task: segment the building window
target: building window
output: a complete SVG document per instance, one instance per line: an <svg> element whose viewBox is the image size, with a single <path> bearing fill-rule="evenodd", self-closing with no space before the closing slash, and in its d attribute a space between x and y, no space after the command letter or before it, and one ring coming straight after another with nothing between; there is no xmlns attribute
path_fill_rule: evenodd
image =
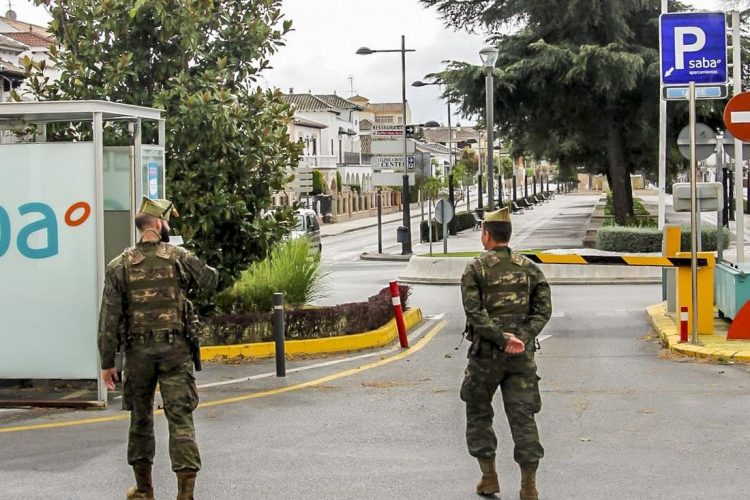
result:
<svg viewBox="0 0 750 500"><path fill-rule="evenodd" d="M331 139L331 144L330 142L331 147L330 151L331 151L330 155L333 156L335 156L334 147L334 141L335 140Z"/></svg>
<svg viewBox="0 0 750 500"><path fill-rule="evenodd" d="M393 123L395 118L391 115L382 115L380 116L376 116L375 119L375 123L379 123L384 124Z"/></svg>
<svg viewBox="0 0 750 500"><path fill-rule="evenodd" d="M401 116L398 116L397 119L397 124L402 124L403 122L403 120Z"/></svg>
<svg viewBox="0 0 750 500"><path fill-rule="evenodd" d="M312 141L312 154L313 156L317 156L317 138L313 138Z"/></svg>

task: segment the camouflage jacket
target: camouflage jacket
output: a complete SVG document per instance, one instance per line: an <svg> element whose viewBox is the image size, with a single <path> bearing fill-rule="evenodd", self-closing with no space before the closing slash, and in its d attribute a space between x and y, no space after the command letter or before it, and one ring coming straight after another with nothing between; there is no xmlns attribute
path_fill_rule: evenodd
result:
<svg viewBox="0 0 750 500"><path fill-rule="evenodd" d="M507 342L504 332L513 333L527 344L532 343L551 317L552 308L550 288L541 270L530 260L512 251L507 247L498 247L480 255L469 263L461 279L462 300L467 322L474 336L495 343L502 349Z"/></svg>
<svg viewBox="0 0 750 500"><path fill-rule="evenodd" d="M122 343L129 335L128 328L128 320L129 316L127 286L124 260L128 249L107 265L105 277L105 284L100 312L98 332L98 345L103 369L115 367L115 360L118 343ZM175 264L181 289L185 292L193 288L206 291L211 291L215 289L218 283L218 274L216 270L205 264L191 252L180 247L173 247L176 252L176 259ZM139 251L145 254L156 252L160 244L154 243L139 243L136 247Z"/></svg>

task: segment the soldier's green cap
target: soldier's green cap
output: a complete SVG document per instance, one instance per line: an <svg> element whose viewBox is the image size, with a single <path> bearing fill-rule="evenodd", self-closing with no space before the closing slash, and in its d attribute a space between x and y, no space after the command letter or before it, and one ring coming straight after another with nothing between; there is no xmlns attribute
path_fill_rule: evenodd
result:
<svg viewBox="0 0 750 500"><path fill-rule="evenodd" d="M165 199L150 199L144 196L140 207L139 212L144 213L169 222L170 216L179 217L179 215L172 202Z"/></svg>
<svg viewBox="0 0 750 500"><path fill-rule="evenodd" d="M484 218L484 222L505 222L509 223L511 222L509 209L506 207L495 211L485 213Z"/></svg>

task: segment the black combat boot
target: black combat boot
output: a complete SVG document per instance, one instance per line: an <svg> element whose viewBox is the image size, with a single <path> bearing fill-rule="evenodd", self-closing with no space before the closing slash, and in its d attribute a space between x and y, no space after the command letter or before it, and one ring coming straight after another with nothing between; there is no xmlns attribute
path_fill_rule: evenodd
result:
<svg viewBox="0 0 750 500"><path fill-rule="evenodd" d="M197 473L193 471L176 473L178 482L178 492L176 500L194 500L194 491Z"/></svg>
<svg viewBox="0 0 750 500"><path fill-rule="evenodd" d="M139 464L133 466L134 475L136 481L136 485L128 490L126 497L126 500L154 500L154 496L152 478L151 472L152 468L151 464Z"/></svg>
<svg viewBox="0 0 750 500"><path fill-rule="evenodd" d="M521 466L521 481L520 500L538 500L538 492L536 486L536 476L537 466Z"/></svg>
<svg viewBox="0 0 750 500"><path fill-rule="evenodd" d="M481 471L482 471L482 480L477 484L476 491L478 495L492 495L500 492L498 475L497 474L495 464L495 457L490 458L480 458L478 459Z"/></svg>

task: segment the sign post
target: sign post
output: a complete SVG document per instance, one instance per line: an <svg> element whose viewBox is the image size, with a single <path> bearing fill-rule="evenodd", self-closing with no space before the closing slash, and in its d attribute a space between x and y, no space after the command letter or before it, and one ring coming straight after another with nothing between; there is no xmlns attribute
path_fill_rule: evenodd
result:
<svg viewBox="0 0 750 500"><path fill-rule="evenodd" d="M442 199L438 201L435 207L435 220L443 225L443 238L444 254L448 253L447 247L448 235L448 223L454 218L454 213L453 206L446 200Z"/></svg>
<svg viewBox="0 0 750 500"><path fill-rule="evenodd" d="M691 343L698 344L697 273L697 250L698 246L697 221L698 214L696 187L697 142L696 121L696 99L718 99L726 96L727 70L727 36L725 15L722 11L711 13L689 13L661 14L660 19L660 56L662 99L688 100L690 117L689 128L691 223L691 299L693 320Z"/></svg>

